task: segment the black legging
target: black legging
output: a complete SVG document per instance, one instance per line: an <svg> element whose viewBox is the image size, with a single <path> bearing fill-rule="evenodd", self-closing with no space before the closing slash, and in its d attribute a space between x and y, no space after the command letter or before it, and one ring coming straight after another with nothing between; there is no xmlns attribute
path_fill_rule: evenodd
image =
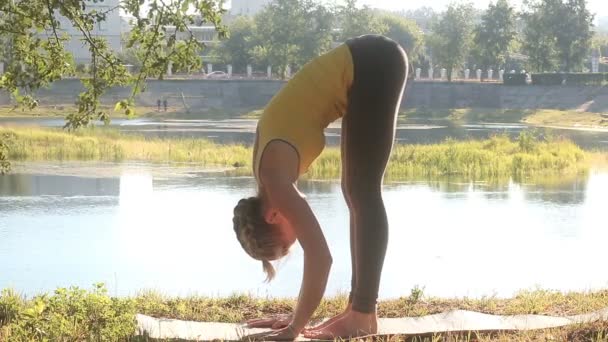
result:
<svg viewBox="0 0 608 342"><path fill-rule="evenodd" d="M350 49L354 66L354 80L350 90L347 112L343 117L341 138L342 158L342 188L350 213L350 236L352 267L351 301L353 310L366 313L373 312L377 301L380 279L388 242L388 222L381 192L382 182L393 144L397 114L400 106L408 73L407 56L401 47L393 41L382 36L368 35L349 39L346 43Z"/></svg>

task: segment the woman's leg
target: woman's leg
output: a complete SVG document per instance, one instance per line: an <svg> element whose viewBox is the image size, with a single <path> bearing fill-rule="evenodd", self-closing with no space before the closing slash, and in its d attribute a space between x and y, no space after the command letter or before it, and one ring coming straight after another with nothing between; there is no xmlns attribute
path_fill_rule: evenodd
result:
<svg viewBox="0 0 608 342"><path fill-rule="evenodd" d="M380 281L388 240L388 222L381 191L384 174L391 152L394 140L396 120L407 76L407 59L403 51L397 44L382 38L370 38L370 43L353 46L356 61L355 74L358 79L350 94L349 110L345 117L345 122L348 133L345 150L347 166L346 182L355 217L356 269L357 281L353 299L353 310L364 313L375 312Z"/></svg>
<svg viewBox="0 0 608 342"><path fill-rule="evenodd" d="M331 325L317 331L317 338L356 336L377 332L376 304L381 274L388 241L388 221L381 193L382 182L393 144L397 113L400 105L407 76L407 59L402 49L393 41L377 36L364 36L350 42L355 68L355 81L349 94L349 107L342 124L348 133L343 139L346 166L343 180L354 218L354 236L351 236L351 251L355 252L354 260L355 268L353 273L356 277L354 282L352 311Z"/></svg>

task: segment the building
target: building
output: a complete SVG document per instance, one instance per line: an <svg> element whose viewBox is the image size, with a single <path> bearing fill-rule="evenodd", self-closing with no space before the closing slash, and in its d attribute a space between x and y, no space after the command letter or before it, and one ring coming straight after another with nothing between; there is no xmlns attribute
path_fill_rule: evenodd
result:
<svg viewBox="0 0 608 342"><path fill-rule="evenodd" d="M120 0L105 0L102 2L97 1L85 0L86 8L87 11L95 11L103 13L107 13L105 21L98 23L91 32L93 36L106 38L108 42L108 46L116 52L121 52L121 18L119 14L119 10ZM71 37L71 40L65 43L65 49L73 54L74 59L77 64L85 64L90 63L91 59L89 48L87 44L83 41L84 36L78 29L71 25L70 21L57 13L57 18L60 24L61 31L68 33Z"/></svg>
<svg viewBox="0 0 608 342"><path fill-rule="evenodd" d="M230 14L236 16L240 15L249 16L253 16L262 10L264 6L266 6L271 0L231 0Z"/></svg>

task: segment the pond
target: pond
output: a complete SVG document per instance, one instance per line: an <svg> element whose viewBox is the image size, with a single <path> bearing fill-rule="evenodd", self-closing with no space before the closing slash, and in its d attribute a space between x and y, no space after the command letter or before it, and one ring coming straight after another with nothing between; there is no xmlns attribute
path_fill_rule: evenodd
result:
<svg viewBox="0 0 608 342"><path fill-rule="evenodd" d="M249 177L229 177L222 173L176 170L141 164L29 164L18 164L15 173L0 177L0 288L12 287L23 293L32 294L72 285L88 287L97 282L105 282L113 295L134 295L144 289L154 289L166 294L224 296L234 293L297 297L302 271L302 250L296 245L288 257L279 263L276 281L265 285L261 263L250 259L240 247L232 229L232 210L238 199L253 194L254 180ZM538 287L560 290L587 290L608 287L608 275L605 271L607 232L604 212L608 198L608 173L594 171L586 175L548 179L538 182L465 182L455 179L417 180L387 184L384 193L390 224L390 238L380 293L382 299L408 295L413 287L420 286L427 295L447 297L496 295L509 297L518 290ZM327 290L328 296L347 291L350 285L350 263L348 231L348 213L337 181L309 181L299 183L320 222L330 246L334 260Z"/></svg>

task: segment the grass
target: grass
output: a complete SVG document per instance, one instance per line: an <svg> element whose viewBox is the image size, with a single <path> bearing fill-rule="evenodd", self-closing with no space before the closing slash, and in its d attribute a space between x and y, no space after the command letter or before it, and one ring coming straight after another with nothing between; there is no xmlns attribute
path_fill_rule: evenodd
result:
<svg viewBox="0 0 608 342"><path fill-rule="evenodd" d="M602 117L600 113L572 110L546 109L505 109L483 108L432 109L426 108L416 108L400 113L401 118L437 118L468 122L486 122L509 123L518 122L540 126L570 127L591 128L608 128L608 119Z"/></svg>
<svg viewBox="0 0 608 342"><path fill-rule="evenodd" d="M239 145L217 145L206 140L198 139L149 139L139 136L123 134L114 129L93 128L80 130L74 133L70 133L59 129L27 128L0 128L0 135L8 146L8 158L14 160L76 160L123 161L128 160L158 162L196 163L202 166L230 166L246 164L251 157L249 148Z"/></svg>
<svg viewBox="0 0 608 342"><path fill-rule="evenodd" d="M586 152L570 141L548 137L542 140L529 133L524 133L517 139L511 139L504 135L498 135L486 140L452 141L431 145L395 145L387 171L386 179L391 180L409 179L415 177L460 176L470 179L484 179L584 173L591 167L591 162L605 159L605 154ZM134 161L186 163L209 167L238 167L241 174L250 174L252 149L243 145L219 145L203 139L176 139L146 138L141 136L124 134L114 129L92 128L71 133L57 129L45 128L0 128L0 136L8 147L8 160L56 160ZM339 148L327 148L311 167L305 178L312 179L339 179L341 161Z"/></svg>
<svg viewBox="0 0 608 342"><path fill-rule="evenodd" d="M602 128L608 128L608 118L603 118L600 114L596 113L584 112L564 111L552 110L554 111L544 110L535 113L524 118L522 121L529 124L545 126L563 126L570 127L593 128L601 127Z"/></svg>
<svg viewBox="0 0 608 342"><path fill-rule="evenodd" d="M44 294L28 298L10 290L0 292L0 341L43 341L45 336L48 340L75 341L134 340L135 323L134 318L135 313L141 313L149 316L187 320L239 323L247 319L270 315L292 313L297 301L292 298L263 298L237 294L224 298L215 298L199 296L181 297L170 297L156 292L146 291L134 297L110 297L103 285L96 285L92 290L86 291L78 288L58 289L52 294ZM380 301L378 307L380 317L416 317L458 309L469 310L491 314L510 315L520 314L567 315L587 313L608 307L608 290L593 292L574 292L564 293L540 289L521 292L509 299L500 299L496 297L448 299L426 297L420 288L414 288L408 296L392 300ZM598 322L555 329L522 332L443 334L427 337L430 341L606 341L608 337L608 322ZM347 296L340 295L323 300L315 314L312 322L341 313L347 302ZM408 339L414 341L425 341L421 336Z"/></svg>

